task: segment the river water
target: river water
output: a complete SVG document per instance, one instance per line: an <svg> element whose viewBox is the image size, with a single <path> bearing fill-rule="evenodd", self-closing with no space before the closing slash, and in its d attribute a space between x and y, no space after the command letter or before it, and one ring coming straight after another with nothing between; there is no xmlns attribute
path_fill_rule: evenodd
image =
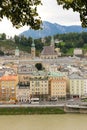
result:
<svg viewBox="0 0 87 130"><path fill-rule="evenodd" d="M0 116L0 130L87 130L87 115L85 114L65 114L61 115L24 115L8 116Z"/></svg>

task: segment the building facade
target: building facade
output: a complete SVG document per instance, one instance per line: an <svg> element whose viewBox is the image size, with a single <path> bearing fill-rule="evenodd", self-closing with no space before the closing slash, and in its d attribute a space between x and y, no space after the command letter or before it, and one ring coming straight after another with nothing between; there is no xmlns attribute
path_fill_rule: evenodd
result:
<svg viewBox="0 0 87 130"><path fill-rule="evenodd" d="M77 74L73 74L69 76L70 83L69 87L70 85L70 96L75 98L76 97L82 97L84 94L84 78L81 76Z"/></svg>
<svg viewBox="0 0 87 130"><path fill-rule="evenodd" d="M18 102L23 103L29 103L30 101L30 91L29 86L17 86L16 91L16 98Z"/></svg>
<svg viewBox="0 0 87 130"><path fill-rule="evenodd" d="M66 96L66 78L65 77L62 73L58 72L59 73L55 72L51 72L49 75L49 87L50 97L53 98L51 97L58 98L65 98Z"/></svg>
<svg viewBox="0 0 87 130"><path fill-rule="evenodd" d="M75 48L74 51L74 55L77 56L82 56L83 54L82 49L80 48Z"/></svg>
<svg viewBox="0 0 87 130"><path fill-rule="evenodd" d="M46 78L34 78L30 80L30 94L32 98L35 97L37 97L41 99L47 99L49 94L49 85L48 87L49 83L48 85L48 79Z"/></svg>
<svg viewBox="0 0 87 130"><path fill-rule="evenodd" d="M15 76L10 75L6 76L2 76L0 79L0 100L3 101L12 101L12 100L16 101L16 88L18 84L18 76Z"/></svg>

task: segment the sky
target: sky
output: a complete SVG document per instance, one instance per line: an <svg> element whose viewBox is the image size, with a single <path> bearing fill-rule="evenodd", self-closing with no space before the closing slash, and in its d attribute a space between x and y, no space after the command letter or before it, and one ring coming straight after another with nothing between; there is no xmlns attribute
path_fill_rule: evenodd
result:
<svg viewBox="0 0 87 130"><path fill-rule="evenodd" d="M56 0L42 0L43 5L42 6L38 6L38 12L40 16L43 21L48 21L52 23L57 23L61 25L67 25L65 26L72 25L81 25L79 17L79 14L77 12L73 12L72 9L68 10L62 8L62 6L57 5L57 4ZM14 28L9 20L6 19L8 18L4 18L2 21L1 23L0 21L0 33L6 33L7 36L11 36L14 37L12 36L17 35L24 31L29 29L29 27L25 26L19 29L16 29Z"/></svg>

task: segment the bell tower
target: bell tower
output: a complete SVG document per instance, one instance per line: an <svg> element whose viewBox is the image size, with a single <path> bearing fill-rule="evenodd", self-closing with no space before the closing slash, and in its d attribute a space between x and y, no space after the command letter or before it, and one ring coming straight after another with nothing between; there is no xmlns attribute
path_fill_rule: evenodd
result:
<svg viewBox="0 0 87 130"><path fill-rule="evenodd" d="M54 41L54 37L52 35L51 40L51 45L54 49L55 47L55 46L54 43L55 45Z"/></svg>
<svg viewBox="0 0 87 130"><path fill-rule="evenodd" d="M35 46L34 39L32 39L31 52L32 59L33 58L35 58L35 50L36 52Z"/></svg>
<svg viewBox="0 0 87 130"><path fill-rule="evenodd" d="M20 53L19 55L19 49L20 48L16 47L15 52L15 56L19 57Z"/></svg>

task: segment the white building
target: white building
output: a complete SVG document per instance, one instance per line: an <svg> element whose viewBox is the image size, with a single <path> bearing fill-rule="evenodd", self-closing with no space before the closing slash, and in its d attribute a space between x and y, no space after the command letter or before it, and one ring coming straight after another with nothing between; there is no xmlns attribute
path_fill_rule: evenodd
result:
<svg viewBox="0 0 87 130"><path fill-rule="evenodd" d="M20 53L19 55L19 51L18 47L16 47L15 52L15 56L19 57Z"/></svg>
<svg viewBox="0 0 87 130"><path fill-rule="evenodd" d="M73 97L80 97L84 96L84 77L74 73L73 74L69 76L69 81L70 85L69 83L70 96Z"/></svg>
<svg viewBox="0 0 87 130"><path fill-rule="evenodd" d="M84 96L86 96L87 98L87 79L84 79Z"/></svg>
<svg viewBox="0 0 87 130"><path fill-rule="evenodd" d="M74 55L82 55L83 53L83 52L81 48L75 48L74 51Z"/></svg>
<svg viewBox="0 0 87 130"><path fill-rule="evenodd" d="M24 102L22 103L26 102L30 102L30 91L28 87L21 87L17 86L16 90L17 94L16 93L16 98L18 102Z"/></svg>

